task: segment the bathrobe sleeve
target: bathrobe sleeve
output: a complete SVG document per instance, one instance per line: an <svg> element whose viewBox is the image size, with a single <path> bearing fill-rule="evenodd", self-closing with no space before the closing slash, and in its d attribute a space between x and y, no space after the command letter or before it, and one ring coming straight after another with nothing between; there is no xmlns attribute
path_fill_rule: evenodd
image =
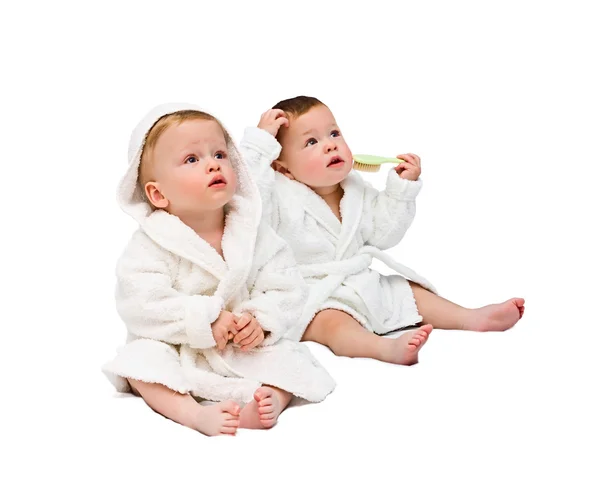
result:
<svg viewBox="0 0 600 488"><path fill-rule="evenodd" d="M183 294L174 289L173 284L178 258L159 246L138 229L117 264L117 279L116 296L117 310L130 332L139 337L157 340L172 344L187 344L194 348L205 349L216 345L212 332L211 324L217 319L223 306L222 299L218 297Z"/></svg>
<svg viewBox="0 0 600 488"><path fill-rule="evenodd" d="M291 250L285 242L273 233L270 238L264 240L276 243L278 250L259 268L253 283L249 286L250 296L241 306L241 312L248 312L256 318L266 332L263 345L273 344L283 337L293 328L297 328L301 316L308 297L308 288L297 267Z"/></svg>
<svg viewBox="0 0 600 488"><path fill-rule="evenodd" d="M239 145L240 152L243 158L250 169L253 177L258 187L263 207L263 214L271 225L276 229L278 220L278 208L274 191L275 181L275 170L272 169L271 163L279 157L281 147L278 141L271 134L264 130L256 127L247 127L244 133L244 136Z"/></svg>
<svg viewBox="0 0 600 488"><path fill-rule="evenodd" d="M366 182L365 196L365 208L369 230L366 243L382 249L387 249L397 245L404 236L414 219L416 208L415 200L422 187L422 180L412 181L400 178L393 168L388 175L385 191L378 191Z"/></svg>

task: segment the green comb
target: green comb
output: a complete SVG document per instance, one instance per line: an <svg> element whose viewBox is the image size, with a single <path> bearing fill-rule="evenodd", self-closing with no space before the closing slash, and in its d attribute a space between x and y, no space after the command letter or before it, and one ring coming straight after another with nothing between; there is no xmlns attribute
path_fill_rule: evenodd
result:
<svg viewBox="0 0 600 488"><path fill-rule="evenodd" d="M370 172L375 172L379 171L381 165L387 163L394 163L396 165L404 161L394 157L384 157L372 155L360 154L353 155L354 163L353 168L359 171Z"/></svg>

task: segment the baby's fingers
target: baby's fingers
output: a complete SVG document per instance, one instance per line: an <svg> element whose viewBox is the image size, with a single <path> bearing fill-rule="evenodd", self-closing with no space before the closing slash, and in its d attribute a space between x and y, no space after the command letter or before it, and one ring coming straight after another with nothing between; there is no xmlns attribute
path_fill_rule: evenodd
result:
<svg viewBox="0 0 600 488"><path fill-rule="evenodd" d="M249 338L247 340L245 344L239 344L242 346L242 350L245 351L249 350L259 345L264 339L264 334L262 333L262 329L257 329L257 331Z"/></svg>
<svg viewBox="0 0 600 488"><path fill-rule="evenodd" d="M236 324L233 326L235 327L234 332L239 331L246 327L248 323L250 323L252 316L246 313L244 313L238 320Z"/></svg>
<svg viewBox="0 0 600 488"><path fill-rule="evenodd" d="M402 162L395 167L396 172L399 173L403 171L415 167L409 163L405 162Z"/></svg>
<svg viewBox="0 0 600 488"><path fill-rule="evenodd" d="M285 116L285 112L283 110L277 109L270 109L263 113L261 117L260 122L265 123L270 123L272 122L279 117L281 117Z"/></svg>
<svg viewBox="0 0 600 488"><path fill-rule="evenodd" d="M414 158L415 162L415 164L419 167L421 167L421 158L417 155L412 153L408 153Z"/></svg>
<svg viewBox="0 0 600 488"><path fill-rule="evenodd" d="M289 127L289 121L285 116L281 116L275 120L275 123L278 124L278 128L280 128L282 126Z"/></svg>
<svg viewBox="0 0 600 488"><path fill-rule="evenodd" d="M275 119L286 115L284 111L280 109L270 109L268 112L269 116Z"/></svg>
<svg viewBox="0 0 600 488"><path fill-rule="evenodd" d="M420 167L421 163L420 161L420 157L415 154L411 153L404 153L406 154L397 155L396 157L412 164L418 167Z"/></svg>
<svg viewBox="0 0 600 488"><path fill-rule="evenodd" d="M399 154L401 155L397 155L396 158L400 159L404 162L406 162L412 164L416 164L415 158L410 154Z"/></svg>
<svg viewBox="0 0 600 488"><path fill-rule="evenodd" d="M217 332L214 334L214 338L217 345L217 348L220 350L224 349L227 342L223 333L221 332Z"/></svg>
<svg viewBox="0 0 600 488"><path fill-rule="evenodd" d="M247 338L253 334L254 330L252 327L248 326L243 329L236 334L234 338L234 342L238 344L242 342L243 340Z"/></svg>
<svg viewBox="0 0 600 488"><path fill-rule="evenodd" d="M255 327L257 328L251 328L251 333L244 339L239 342L240 346L248 345L249 344L253 341L254 341L256 337L260 334L262 329L259 327Z"/></svg>

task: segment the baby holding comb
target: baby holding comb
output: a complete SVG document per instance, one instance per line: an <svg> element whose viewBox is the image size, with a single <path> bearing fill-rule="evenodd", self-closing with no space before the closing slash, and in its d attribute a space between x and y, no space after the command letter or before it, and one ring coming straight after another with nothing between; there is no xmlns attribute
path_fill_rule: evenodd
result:
<svg viewBox="0 0 600 488"><path fill-rule="evenodd" d="M399 243L414 219L416 198L422 187L420 158L414 154L398 154L399 163L389 172L385 189L379 192L354 170L354 158L330 109L316 98L301 96L281 101L263 114L257 127L247 127L240 148L260 189L265 214L273 227L291 246L303 277L310 287L310 295L298 327L306 327L302 339L323 344L340 356L373 358L390 363L409 365L418 362L418 354L434 328L479 331L503 331L509 329L524 315L524 299L516 298L474 309L465 308L440 297L431 283L409 268L395 261L383 251ZM378 259L398 273L386 277L370 268L373 258ZM407 328L411 330L395 338L381 336Z"/></svg>

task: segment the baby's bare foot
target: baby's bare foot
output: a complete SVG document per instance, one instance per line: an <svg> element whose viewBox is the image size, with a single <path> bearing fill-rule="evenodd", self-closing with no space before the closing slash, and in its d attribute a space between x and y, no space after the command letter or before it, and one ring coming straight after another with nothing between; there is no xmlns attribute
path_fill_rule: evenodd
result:
<svg viewBox="0 0 600 488"><path fill-rule="evenodd" d="M397 338L393 339L386 339L385 348L382 355L381 360L395 364L406 365L412 365L418 363L418 353L428 339L429 335L433 329L433 325L427 324L415 330L408 332Z"/></svg>
<svg viewBox="0 0 600 488"><path fill-rule="evenodd" d="M469 320L465 325L466 330L483 332L490 331L504 331L514 326L519 319L523 316L525 308L524 306L525 300L522 298L513 298L502 303L489 305L473 310Z"/></svg>
<svg viewBox="0 0 600 488"><path fill-rule="evenodd" d="M240 408L238 404L230 400L213 405L199 407L199 410L194 419L193 426L196 430L209 436L224 435L235 435L240 423Z"/></svg>
<svg viewBox="0 0 600 488"><path fill-rule="evenodd" d="M279 416L291 398L291 394L286 392L278 391L270 387L264 386L257 389L254 395L254 400L246 405L242 410L240 417L240 427L251 429L267 429L272 427L276 423Z"/></svg>

